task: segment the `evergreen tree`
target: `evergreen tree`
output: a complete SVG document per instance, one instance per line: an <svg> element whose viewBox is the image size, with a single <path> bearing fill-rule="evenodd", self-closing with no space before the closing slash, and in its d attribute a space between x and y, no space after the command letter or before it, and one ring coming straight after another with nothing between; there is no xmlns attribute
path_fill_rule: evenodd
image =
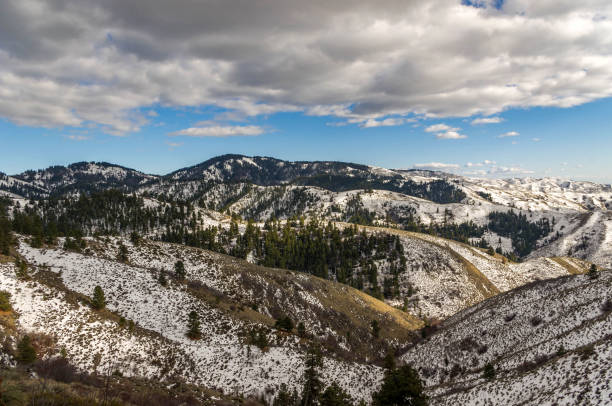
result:
<svg viewBox="0 0 612 406"><path fill-rule="evenodd" d="M126 246L121 242L120 242L117 256L117 260L121 262L126 263L129 261L128 250Z"/></svg>
<svg viewBox="0 0 612 406"><path fill-rule="evenodd" d="M106 304L104 292L100 286L96 286L94 289L92 300L92 307L97 310L100 310L104 308Z"/></svg>
<svg viewBox="0 0 612 406"><path fill-rule="evenodd" d="M319 347L313 345L309 349L306 355L305 362L306 369L305 369L303 377L304 384L300 406L311 406L316 405L323 387L320 374L319 369L323 367L323 359Z"/></svg>
<svg viewBox="0 0 612 406"><path fill-rule="evenodd" d="M166 285L167 287L167 280L164 272L162 271L161 270L158 279L159 284L165 287Z"/></svg>
<svg viewBox="0 0 612 406"><path fill-rule="evenodd" d="M282 383L280 387L279 391L274 400L271 406L298 406L298 398L296 392L290 393L285 383Z"/></svg>
<svg viewBox="0 0 612 406"><path fill-rule="evenodd" d="M183 261L182 260L178 260L175 264L174 269L176 279L180 280L184 280L186 276L186 272Z"/></svg>
<svg viewBox="0 0 612 406"><path fill-rule="evenodd" d="M29 274L28 269L26 262L21 260L18 257L15 261L16 268L16 275L18 279L27 279L29 278Z"/></svg>
<svg viewBox="0 0 612 406"><path fill-rule="evenodd" d="M423 392L423 386L417 372L409 366L403 366L396 369L387 371L382 385L379 391L373 394L373 406L427 406L427 398Z"/></svg>
<svg viewBox="0 0 612 406"><path fill-rule="evenodd" d="M293 322L290 317L286 316L282 317L275 322L275 328L289 332L291 332L292 331L294 327Z"/></svg>
<svg viewBox="0 0 612 406"><path fill-rule="evenodd" d="M380 329L379 322L376 320L372 320L371 324L372 336L376 339L378 339L380 334Z"/></svg>
<svg viewBox="0 0 612 406"><path fill-rule="evenodd" d="M201 327L198 313L193 309L188 316L188 329L187 336L192 339L197 339L201 338Z"/></svg>
<svg viewBox="0 0 612 406"><path fill-rule="evenodd" d="M142 239L140 235L135 231L134 230L131 234L130 232L130 241L131 241L133 245L137 246L140 245Z"/></svg>
<svg viewBox="0 0 612 406"><path fill-rule="evenodd" d="M33 363L36 359L37 355L34 347L31 342L31 338L26 334L19 342L17 346L17 352L16 357L17 361L23 364L29 364Z"/></svg>
<svg viewBox="0 0 612 406"><path fill-rule="evenodd" d="M597 267L595 264L591 264L590 269L589 267L588 275L593 279L598 277L599 276L597 272Z"/></svg>
<svg viewBox="0 0 612 406"><path fill-rule="evenodd" d="M483 376L486 380L491 381L495 379L496 373L495 367L490 363L487 363L484 368L483 372Z"/></svg>
<svg viewBox="0 0 612 406"><path fill-rule="evenodd" d="M11 294L9 292L5 291L0 291L0 311L7 312L12 310L12 307L10 301Z"/></svg>
<svg viewBox="0 0 612 406"><path fill-rule="evenodd" d="M335 382L334 382L321 394L319 404L322 406L352 406L353 404L352 398Z"/></svg>
<svg viewBox="0 0 612 406"><path fill-rule="evenodd" d="M391 352L388 352L385 357L383 361L384 368L388 369L386 370L391 370L395 369L396 365L395 358Z"/></svg>

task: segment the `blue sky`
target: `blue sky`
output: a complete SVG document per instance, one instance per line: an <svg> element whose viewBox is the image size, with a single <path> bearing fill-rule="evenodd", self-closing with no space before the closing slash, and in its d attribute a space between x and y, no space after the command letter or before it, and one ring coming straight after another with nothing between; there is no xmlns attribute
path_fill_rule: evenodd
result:
<svg viewBox="0 0 612 406"><path fill-rule="evenodd" d="M494 116L504 120L494 124L470 124L476 118L421 119L398 126L362 128L354 124L339 126L331 125L341 121L333 118L308 116L302 113L278 113L235 124L240 126L255 125L265 130L262 134L254 136L212 137L173 136L169 134L213 118L218 112L206 112L153 107L157 115L137 132L119 137L98 131L75 128L45 129L15 125L4 119L0 124L4 147L0 153L1 169L8 173L17 173L27 169L45 167L57 164L64 165L82 160L107 161L142 170L149 173L162 174L226 153L270 156L290 160L336 160L363 163L392 168L429 167L423 164L438 163L456 165L438 169L476 176L484 176L476 171L488 169L493 166L516 168L516 172L498 172L495 176L558 176L612 183L611 155L612 151L612 99L605 99L571 108L544 108L514 109ZM458 129L465 139L439 139L425 128L441 123ZM516 132L517 136L499 138L499 135ZM477 166L489 160L496 164Z"/></svg>
<svg viewBox="0 0 612 406"><path fill-rule="evenodd" d="M145 8L137 1L97 2L93 0L7 0L0 8L0 171L10 173L79 161L108 161L159 175L225 153L271 156L291 160L342 160L394 168L424 167L473 176L556 176L612 184L612 41L612 2L601 0L577 2L550 0L437 0L407 3L397 0L335 2L291 0L241 3L240 9L231 1L204 0L200 2L150 0Z"/></svg>

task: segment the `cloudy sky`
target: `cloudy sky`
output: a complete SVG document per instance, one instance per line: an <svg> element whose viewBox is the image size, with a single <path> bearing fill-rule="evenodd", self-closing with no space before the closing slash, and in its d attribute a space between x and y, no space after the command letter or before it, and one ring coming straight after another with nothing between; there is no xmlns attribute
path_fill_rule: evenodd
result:
<svg viewBox="0 0 612 406"><path fill-rule="evenodd" d="M337 159L397 168L426 167L477 176L558 176L612 183L612 3L608 0L396 0L363 1L355 0L146 0L0 0L0 171L14 173L27 169L84 160L103 160L161 174L226 152L273 156L293 160Z"/></svg>

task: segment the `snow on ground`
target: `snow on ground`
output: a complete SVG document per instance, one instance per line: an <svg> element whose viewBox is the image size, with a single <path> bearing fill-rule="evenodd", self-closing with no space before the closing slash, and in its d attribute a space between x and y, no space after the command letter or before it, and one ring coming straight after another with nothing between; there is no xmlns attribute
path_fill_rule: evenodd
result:
<svg viewBox="0 0 612 406"><path fill-rule="evenodd" d="M612 272L604 271L596 279L586 275L576 275L535 283L489 299L459 313L443 322L439 331L407 352L401 359L419 368L426 381L434 405L468 404L473 405L525 404L530 405L551 404L607 404L612 402L610 382L612 362L612 312L604 303L611 298ZM497 371L497 379L488 383L481 377L486 363L492 363Z"/></svg>
<svg viewBox="0 0 612 406"><path fill-rule="evenodd" d="M133 246L129 253L134 265L123 264L109 259L52 249L35 249L22 242L19 249L21 254L30 262L59 276L67 289L90 297L96 284L101 286L105 293L108 309L135 322L138 327L155 333L173 349L184 355L177 368L178 373L190 382L222 390L226 393L262 394L265 388L277 388L284 382L291 388L299 388L303 365L304 351L295 338L285 341L282 347L271 347L266 353L253 346L244 345L239 333L249 324L230 317L206 302L195 298L184 285L170 281L168 287L161 286L157 281L158 269L171 270L176 260L167 252L167 262L145 258ZM382 370L376 367L325 358L323 374L328 382L336 381L356 398L369 399L373 390L377 388L382 378ZM212 287L225 288L226 279L211 277L220 270L204 258L202 263L194 263L189 255L183 257L189 276L204 281ZM186 337L187 315L192 310L197 311L201 319L203 335L202 340L194 341ZM39 328L44 331L53 331L52 324L32 324L31 328ZM86 369L92 366L84 360L76 357L78 364ZM92 346L87 345L81 350L85 354L92 354ZM135 351L132 344L126 351ZM168 252L172 253L173 248L169 245ZM82 322L88 318L78 318ZM139 346L136 351L143 351Z"/></svg>

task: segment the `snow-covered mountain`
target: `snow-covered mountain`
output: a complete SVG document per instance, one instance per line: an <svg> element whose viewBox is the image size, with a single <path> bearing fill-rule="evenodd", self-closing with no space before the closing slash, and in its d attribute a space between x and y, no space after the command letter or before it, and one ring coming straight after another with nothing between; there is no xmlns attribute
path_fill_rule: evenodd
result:
<svg viewBox="0 0 612 406"><path fill-rule="evenodd" d="M609 268L612 264L612 186L586 182L578 182L555 178L475 179L438 172L418 170L395 170L341 162L291 162L265 157L248 157L240 155L223 155L194 166L181 169L164 176L147 175L137 171L105 163L79 163L64 167L52 167L45 170L31 171L0 179L0 191L30 198L42 198L49 194L77 193L116 188L149 196L186 200L208 209L233 213L260 221L275 217L283 219L293 216L310 215L337 221L349 221L356 204L371 214L372 224L405 227L407 222L417 222L423 225L472 222L479 226L489 226L491 212L511 212L526 216L529 222L550 221L552 226L547 234L539 237L533 246L517 254L531 258L546 256L575 256ZM492 246L507 252L513 251L513 238L489 229L482 237Z"/></svg>
<svg viewBox="0 0 612 406"><path fill-rule="evenodd" d="M157 176L145 174L139 171L103 162L80 162L66 166L53 166L43 170L30 170L14 176L17 179L44 190L50 193L58 194L109 189L114 188L130 191L138 186L157 179Z"/></svg>

